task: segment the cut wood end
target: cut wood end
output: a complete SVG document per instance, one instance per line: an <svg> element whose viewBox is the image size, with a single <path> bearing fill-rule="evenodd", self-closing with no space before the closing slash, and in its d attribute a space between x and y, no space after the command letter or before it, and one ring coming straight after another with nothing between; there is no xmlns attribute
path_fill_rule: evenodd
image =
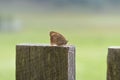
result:
<svg viewBox="0 0 120 80"><path fill-rule="evenodd" d="M73 45L68 45L58 46L54 45L56 46L51 46L50 44L46 44L34 43L22 43L20 44L15 45L18 46L37 46L50 47L76 47Z"/></svg>
<svg viewBox="0 0 120 80"><path fill-rule="evenodd" d="M120 46L110 46L109 49L120 49Z"/></svg>

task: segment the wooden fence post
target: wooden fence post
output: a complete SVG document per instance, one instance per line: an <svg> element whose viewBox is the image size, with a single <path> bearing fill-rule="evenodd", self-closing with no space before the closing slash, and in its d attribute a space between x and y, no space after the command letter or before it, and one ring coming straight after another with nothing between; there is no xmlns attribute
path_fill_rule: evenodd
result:
<svg viewBox="0 0 120 80"><path fill-rule="evenodd" d="M48 45L34 44L18 44L20 45L16 45L16 80L75 80L75 47L71 45L61 46L52 46Z"/></svg>
<svg viewBox="0 0 120 80"><path fill-rule="evenodd" d="M107 61L107 80L120 80L120 46L118 47L112 47L108 48L108 52Z"/></svg>

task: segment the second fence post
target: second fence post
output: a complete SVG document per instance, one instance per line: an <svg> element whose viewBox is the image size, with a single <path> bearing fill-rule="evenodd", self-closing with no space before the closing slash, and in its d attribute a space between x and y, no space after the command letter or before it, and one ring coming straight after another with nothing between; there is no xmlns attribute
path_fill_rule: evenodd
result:
<svg viewBox="0 0 120 80"><path fill-rule="evenodd" d="M120 46L118 47L110 47L108 50L107 63L107 80L120 80Z"/></svg>
<svg viewBox="0 0 120 80"><path fill-rule="evenodd" d="M73 46L52 46L48 45L32 44L21 44L16 46L16 80L75 80L75 47Z"/></svg>

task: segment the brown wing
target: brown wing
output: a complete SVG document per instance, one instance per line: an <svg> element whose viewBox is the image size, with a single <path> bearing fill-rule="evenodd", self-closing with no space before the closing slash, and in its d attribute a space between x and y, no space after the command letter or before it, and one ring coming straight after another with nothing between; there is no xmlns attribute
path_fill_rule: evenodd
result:
<svg viewBox="0 0 120 80"><path fill-rule="evenodd" d="M59 45L63 45L67 44L68 41L64 38L64 36L59 33L52 31L50 33L50 37L51 45L55 45L53 44Z"/></svg>
<svg viewBox="0 0 120 80"><path fill-rule="evenodd" d="M57 45L63 45L67 44L67 40L60 34L58 34L57 39Z"/></svg>

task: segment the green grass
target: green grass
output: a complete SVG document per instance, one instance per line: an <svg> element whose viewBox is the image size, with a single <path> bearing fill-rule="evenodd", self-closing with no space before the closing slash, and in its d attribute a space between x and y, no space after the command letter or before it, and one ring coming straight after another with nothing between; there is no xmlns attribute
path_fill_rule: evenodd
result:
<svg viewBox="0 0 120 80"><path fill-rule="evenodd" d="M63 14L61 15L43 15L45 16L37 15L33 16L29 15L22 15L20 18L23 20L24 24L24 30L20 31L22 32L13 33L15 32L9 33L0 33L0 80L15 80L15 48L16 44L23 43L49 43L49 35L48 35L51 30L57 31L65 35L69 42L68 44L71 44L76 46L76 80L106 80L106 66L107 50L109 46L120 45L120 40L119 33L120 35L119 29L120 31L119 25L120 27L119 21L120 18L116 16L112 16L108 15L108 16L103 15L97 16L99 15L67 15Z"/></svg>

